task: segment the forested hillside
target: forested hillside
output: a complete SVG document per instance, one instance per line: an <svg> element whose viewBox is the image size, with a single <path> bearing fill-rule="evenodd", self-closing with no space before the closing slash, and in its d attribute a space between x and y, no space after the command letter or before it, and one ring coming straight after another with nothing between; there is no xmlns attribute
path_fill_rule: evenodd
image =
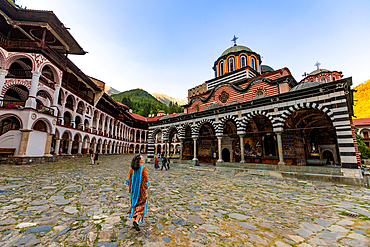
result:
<svg viewBox="0 0 370 247"><path fill-rule="evenodd" d="M354 93L354 101L355 99L354 106L354 115L358 118L370 118L370 79L365 82L361 84L354 88L358 91Z"/></svg>
<svg viewBox="0 0 370 247"><path fill-rule="evenodd" d="M183 112L183 108L178 106L176 103L174 105L171 101L168 106L160 102L156 99L149 93L142 89L134 89L117 94L110 95L115 101L120 102L128 106L133 112L146 117L150 114L156 114L160 110L164 110L165 112L170 114L173 113Z"/></svg>

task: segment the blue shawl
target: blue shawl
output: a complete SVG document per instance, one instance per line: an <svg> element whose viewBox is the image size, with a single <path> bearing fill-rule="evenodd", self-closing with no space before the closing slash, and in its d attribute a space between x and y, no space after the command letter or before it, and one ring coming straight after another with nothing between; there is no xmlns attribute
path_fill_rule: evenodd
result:
<svg viewBox="0 0 370 247"><path fill-rule="evenodd" d="M140 168L136 170L133 170L131 186L131 191L130 195L131 201L131 210L129 216L130 219L132 219L133 211L138 201L140 191L142 172L143 167L144 166L140 165ZM143 221L143 219L147 211L148 199L147 199L145 204L145 208L143 217L141 219L141 224ZM129 185L130 182L128 178L125 184ZM148 180L146 187L147 185L147 190L150 184Z"/></svg>

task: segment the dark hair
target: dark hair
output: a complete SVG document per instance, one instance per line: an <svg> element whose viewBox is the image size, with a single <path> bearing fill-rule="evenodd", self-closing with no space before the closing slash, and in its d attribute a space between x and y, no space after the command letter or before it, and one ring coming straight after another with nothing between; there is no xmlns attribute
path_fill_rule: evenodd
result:
<svg viewBox="0 0 370 247"><path fill-rule="evenodd" d="M131 164L131 168L134 170L138 170L140 168L140 164L141 156L140 154L135 156L134 157L132 160Z"/></svg>

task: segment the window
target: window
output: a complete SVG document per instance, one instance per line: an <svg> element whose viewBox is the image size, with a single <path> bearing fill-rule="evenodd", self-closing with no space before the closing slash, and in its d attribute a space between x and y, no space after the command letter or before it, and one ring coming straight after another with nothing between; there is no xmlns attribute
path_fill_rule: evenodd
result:
<svg viewBox="0 0 370 247"><path fill-rule="evenodd" d="M321 83L326 83L326 81L327 83L326 78L321 78Z"/></svg>
<svg viewBox="0 0 370 247"><path fill-rule="evenodd" d="M369 135L367 131L365 131L364 133L363 131L364 138L368 139L369 137Z"/></svg>
<svg viewBox="0 0 370 247"><path fill-rule="evenodd" d="M198 112L200 111L199 106L198 104L196 107L195 105L195 111Z"/></svg>
<svg viewBox="0 0 370 247"><path fill-rule="evenodd" d="M336 79L333 75L333 81L337 80Z"/></svg>
<svg viewBox="0 0 370 247"><path fill-rule="evenodd" d="M254 70L256 70L256 61L254 57L252 57L251 60L251 65Z"/></svg>
<svg viewBox="0 0 370 247"><path fill-rule="evenodd" d="M265 95L264 94L264 93L263 89L257 89L256 92L256 97L261 96Z"/></svg>
<svg viewBox="0 0 370 247"><path fill-rule="evenodd" d="M234 65L234 59L232 56L231 59L230 57L228 61L229 65L229 72L231 72L235 70Z"/></svg>
<svg viewBox="0 0 370 247"><path fill-rule="evenodd" d="M241 56L240 59L240 64L241 68L247 67L246 66L246 56Z"/></svg>
<svg viewBox="0 0 370 247"><path fill-rule="evenodd" d="M220 62L219 65L219 76L222 76L224 71L223 62Z"/></svg>

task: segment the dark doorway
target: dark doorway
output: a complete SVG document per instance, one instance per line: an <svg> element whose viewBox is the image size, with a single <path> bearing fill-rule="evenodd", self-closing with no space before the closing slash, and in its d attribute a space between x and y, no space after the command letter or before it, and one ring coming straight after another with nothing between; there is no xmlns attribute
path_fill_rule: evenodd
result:
<svg viewBox="0 0 370 247"><path fill-rule="evenodd" d="M327 164L334 164L334 158L332 152L331 152L327 150L323 152L323 159L326 159L327 160Z"/></svg>
<svg viewBox="0 0 370 247"><path fill-rule="evenodd" d="M230 162L230 153L228 149L226 148L225 147L222 151L222 158L224 162Z"/></svg>

